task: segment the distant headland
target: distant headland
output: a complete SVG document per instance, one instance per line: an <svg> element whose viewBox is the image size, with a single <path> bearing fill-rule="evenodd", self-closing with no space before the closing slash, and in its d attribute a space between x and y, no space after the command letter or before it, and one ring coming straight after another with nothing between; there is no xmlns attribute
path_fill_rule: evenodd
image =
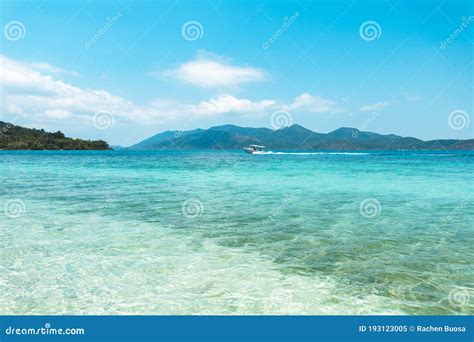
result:
<svg viewBox="0 0 474 342"><path fill-rule="evenodd" d="M100 140L94 141L70 138L65 136L62 132L58 132L52 133L46 132L42 129L32 129L23 127L0 121L0 150L107 150L111 149L105 141Z"/></svg>

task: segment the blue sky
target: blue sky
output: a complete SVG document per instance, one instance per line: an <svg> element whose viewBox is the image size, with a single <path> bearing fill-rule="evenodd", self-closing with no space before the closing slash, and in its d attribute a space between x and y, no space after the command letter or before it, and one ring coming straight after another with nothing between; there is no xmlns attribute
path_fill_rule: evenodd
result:
<svg viewBox="0 0 474 342"><path fill-rule="evenodd" d="M1 1L1 24L2 104L0 119L22 125L62 131L71 136L85 138L102 138L113 144L128 145L165 130L183 130L229 123L247 126L279 127L290 123L297 123L319 132L328 132L344 125L381 133L392 133L425 139L444 138L473 138L473 52L474 12L472 1L381 0L377 1L178 1L42 1Z"/></svg>

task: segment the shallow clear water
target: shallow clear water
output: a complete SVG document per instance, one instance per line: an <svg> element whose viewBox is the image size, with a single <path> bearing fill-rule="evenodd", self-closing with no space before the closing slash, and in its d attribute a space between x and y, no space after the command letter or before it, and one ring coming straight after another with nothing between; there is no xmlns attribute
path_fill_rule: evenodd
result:
<svg viewBox="0 0 474 342"><path fill-rule="evenodd" d="M474 314L474 152L391 152L246 155L239 151L160 152L148 151L0 152L0 302L1 314L361 314Z"/></svg>

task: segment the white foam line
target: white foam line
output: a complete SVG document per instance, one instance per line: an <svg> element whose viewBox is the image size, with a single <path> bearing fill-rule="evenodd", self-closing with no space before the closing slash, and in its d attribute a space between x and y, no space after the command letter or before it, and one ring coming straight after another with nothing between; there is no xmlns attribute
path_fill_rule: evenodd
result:
<svg viewBox="0 0 474 342"><path fill-rule="evenodd" d="M268 152L257 153L260 154L269 154L288 155L368 155L371 153L360 153L340 152L280 152L266 151Z"/></svg>

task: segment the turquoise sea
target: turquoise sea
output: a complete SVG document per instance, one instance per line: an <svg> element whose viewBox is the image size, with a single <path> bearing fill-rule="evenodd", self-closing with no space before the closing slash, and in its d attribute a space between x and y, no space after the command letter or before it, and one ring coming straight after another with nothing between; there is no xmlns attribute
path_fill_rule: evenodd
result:
<svg viewBox="0 0 474 342"><path fill-rule="evenodd" d="M412 152L404 151L288 153L284 152L261 155L247 155L240 151L36 151L0 151L0 314L429 314L474 314L474 152Z"/></svg>

